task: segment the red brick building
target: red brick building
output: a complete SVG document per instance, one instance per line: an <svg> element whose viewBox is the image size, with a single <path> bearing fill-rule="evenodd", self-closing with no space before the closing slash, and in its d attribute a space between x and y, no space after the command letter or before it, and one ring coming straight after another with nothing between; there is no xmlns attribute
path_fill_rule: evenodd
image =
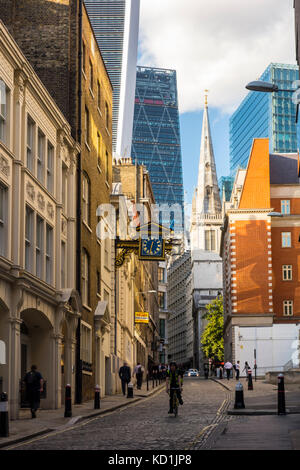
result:
<svg viewBox="0 0 300 470"><path fill-rule="evenodd" d="M300 298L299 278L300 266L300 195L298 154L269 154L269 139L255 139L253 145L247 170L239 170L236 177L230 203L226 203L224 224L221 245L221 255L223 259L224 291L224 327L225 357L234 361L240 360L242 365L246 360L253 367L255 352L257 357L258 373L262 374L270 370L283 370L284 366L292 361L294 366L299 364Z"/></svg>

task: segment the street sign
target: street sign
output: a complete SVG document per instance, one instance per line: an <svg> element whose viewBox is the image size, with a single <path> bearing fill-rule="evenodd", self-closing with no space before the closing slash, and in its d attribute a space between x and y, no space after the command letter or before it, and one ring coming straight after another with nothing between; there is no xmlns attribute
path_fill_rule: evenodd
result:
<svg viewBox="0 0 300 470"><path fill-rule="evenodd" d="M148 324L149 322L149 313L145 312L135 312L135 323L141 323Z"/></svg>
<svg viewBox="0 0 300 470"><path fill-rule="evenodd" d="M6 365L6 350L4 341L1 341L0 339L0 364L4 365L5 363Z"/></svg>

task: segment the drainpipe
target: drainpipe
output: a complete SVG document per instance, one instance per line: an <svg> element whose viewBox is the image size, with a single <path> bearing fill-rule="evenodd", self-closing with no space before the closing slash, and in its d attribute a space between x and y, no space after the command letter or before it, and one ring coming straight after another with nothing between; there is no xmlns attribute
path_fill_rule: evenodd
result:
<svg viewBox="0 0 300 470"><path fill-rule="evenodd" d="M76 288L80 296L81 294L81 189L82 185L81 176L82 172L81 153L79 153L77 163L77 225L76 258ZM78 103L78 112L77 139L81 146L82 126L81 114L82 82L82 4L83 0L79 0L78 31L78 97L77 95ZM82 403L82 364L80 356L81 342L81 317L79 317L76 335L76 354L75 401L78 404Z"/></svg>

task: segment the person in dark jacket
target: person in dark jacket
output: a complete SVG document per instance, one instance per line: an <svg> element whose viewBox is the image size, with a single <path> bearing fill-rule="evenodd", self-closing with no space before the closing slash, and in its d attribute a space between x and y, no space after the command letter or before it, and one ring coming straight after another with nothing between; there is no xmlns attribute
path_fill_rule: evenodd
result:
<svg viewBox="0 0 300 470"><path fill-rule="evenodd" d="M36 412L40 405L40 394L43 390L43 379L41 374L37 370L37 366L32 364L31 369L25 376L24 379L26 386L26 394L28 402L29 402L32 416L32 418L36 418Z"/></svg>
<svg viewBox="0 0 300 470"><path fill-rule="evenodd" d="M126 361L125 363L124 361L124 365L120 368L119 372L119 376L121 380L122 386L122 390L124 397L126 394L126 383L128 388L128 383L130 383L131 377L131 370Z"/></svg>

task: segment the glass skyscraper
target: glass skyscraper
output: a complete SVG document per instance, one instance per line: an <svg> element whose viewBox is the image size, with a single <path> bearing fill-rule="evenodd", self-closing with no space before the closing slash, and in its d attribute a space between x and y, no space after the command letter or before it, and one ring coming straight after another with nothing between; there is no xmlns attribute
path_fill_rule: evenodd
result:
<svg viewBox="0 0 300 470"><path fill-rule="evenodd" d="M220 190L220 194L221 202L223 197L223 192L225 192L225 199L226 201L230 201L232 191L233 187L234 181L233 177L229 176L222 176L221 178L220 176L218 183Z"/></svg>
<svg viewBox="0 0 300 470"><path fill-rule="evenodd" d="M85 5L101 52L113 86L113 151L115 157L129 157L131 153L133 118L138 43L140 0L84 0Z"/></svg>
<svg viewBox="0 0 300 470"><path fill-rule="evenodd" d="M297 148L299 147L300 137L299 127L296 123L296 106L292 100L292 92L279 92L273 93L250 92L242 102L230 119L230 173L233 178L238 168L246 168L254 138L270 138L270 153L286 153L297 152ZM291 65L271 63L259 79L261 80L274 83L281 89L293 90L293 82L299 79L299 68L295 65Z"/></svg>
<svg viewBox="0 0 300 470"><path fill-rule="evenodd" d="M133 162L144 163L148 169L155 198L157 204L180 204L183 212L184 201L183 180L180 129L178 104L176 71L156 68L137 66L137 72L132 151Z"/></svg>

